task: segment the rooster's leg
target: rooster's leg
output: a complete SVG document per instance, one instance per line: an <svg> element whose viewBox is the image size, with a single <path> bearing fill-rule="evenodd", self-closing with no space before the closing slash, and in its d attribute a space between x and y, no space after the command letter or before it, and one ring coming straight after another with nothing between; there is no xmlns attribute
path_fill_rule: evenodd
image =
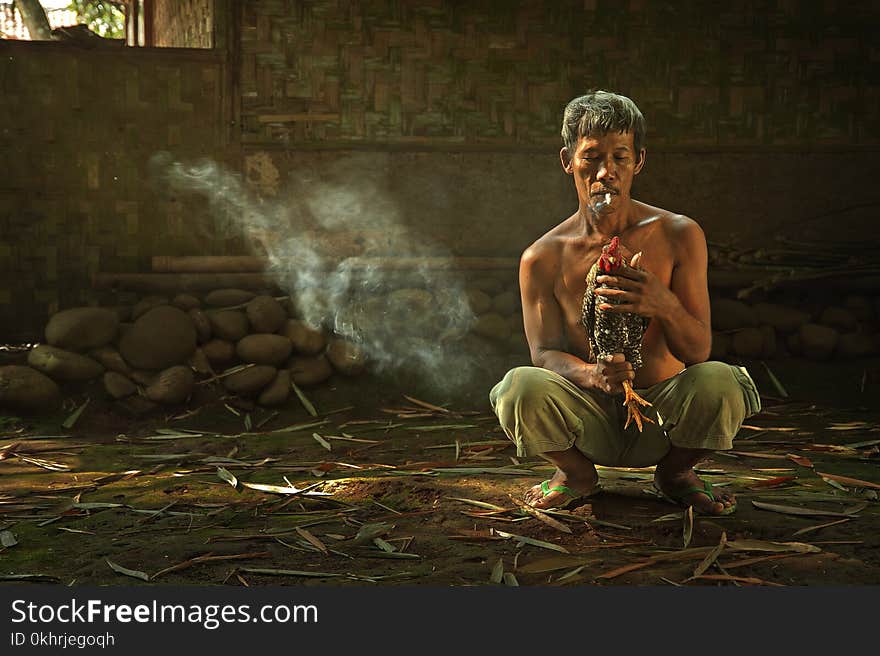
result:
<svg viewBox="0 0 880 656"><path fill-rule="evenodd" d="M627 429L633 419L638 427L639 432L643 432L643 422L655 423L654 421L640 411L639 406L651 406L652 404L638 395L633 389L629 381L624 381L623 385L625 393L625 398L623 403L627 408L627 417L624 429Z"/></svg>

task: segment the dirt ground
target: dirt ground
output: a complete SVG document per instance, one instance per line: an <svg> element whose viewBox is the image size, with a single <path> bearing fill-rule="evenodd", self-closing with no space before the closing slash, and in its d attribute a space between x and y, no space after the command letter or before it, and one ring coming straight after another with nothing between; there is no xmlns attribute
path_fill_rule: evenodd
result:
<svg viewBox="0 0 880 656"><path fill-rule="evenodd" d="M600 468L603 491L572 512L528 514L517 501L525 489L550 476L553 469L541 460L519 460L489 411L484 392L451 403L376 379L334 380L330 386L304 391L317 416L295 398L277 411L236 409L202 386L188 405L141 415L107 403L97 387L69 392L66 409L53 416L0 418L0 582L51 581L66 585L365 585L839 585L880 583L880 474L880 410L864 396L866 375L844 371L851 390L818 371L817 378L838 392L806 397L799 368L773 366L794 383L792 397L764 396L764 412L747 420L731 452L717 454L699 467L700 476L736 492L739 510L728 517L698 517L653 495L651 469ZM89 398L89 402L69 429L71 414Z"/></svg>

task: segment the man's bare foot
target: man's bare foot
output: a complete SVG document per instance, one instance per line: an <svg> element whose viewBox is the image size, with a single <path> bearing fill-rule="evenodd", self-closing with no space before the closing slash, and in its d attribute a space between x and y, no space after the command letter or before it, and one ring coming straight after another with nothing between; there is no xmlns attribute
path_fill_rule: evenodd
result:
<svg viewBox="0 0 880 656"><path fill-rule="evenodd" d="M701 491L696 491L688 493L682 493L691 488L703 490L705 484L691 468L684 471L670 472L658 465L655 471L654 483L665 495L685 505L693 505L696 511L708 515L720 515L728 513L735 504L735 496L716 488L711 488L715 501L707 494Z"/></svg>
<svg viewBox="0 0 880 656"><path fill-rule="evenodd" d="M524 494L524 499L527 504L537 509L551 509L564 506L574 499L587 496L595 491L598 481L598 475L593 465L589 462L589 467L575 474L568 474L557 468L557 470L546 487L550 490L545 496L541 483L532 487ZM567 488L570 492L552 489L560 486Z"/></svg>

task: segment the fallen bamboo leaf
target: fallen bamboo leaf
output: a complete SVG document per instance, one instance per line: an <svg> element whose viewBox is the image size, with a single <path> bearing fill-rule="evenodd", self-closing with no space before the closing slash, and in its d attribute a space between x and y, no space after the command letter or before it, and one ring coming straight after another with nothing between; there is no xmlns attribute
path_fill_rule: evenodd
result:
<svg viewBox="0 0 880 656"><path fill-rule="evenodd" d="M14 534L9 530L2 530L0 533L0 546L6 548L14 546L18 544L18 540L16 539Z"/></svg>
<svg viewBox="0 0 880 656"><path fill-rule="evenodd" d="M566 580L575 576L576 576L588 566L584 564L560 576L556 582Z"/></svg>
<svg viewBox="0 0 880 656"><path fill-rule="evenodd" d="M57 582L61 579L52 575L40 574L0 574L0 581L23 581L44 582L48 582L52 583Z"/></svg>
<svg viewBox="0 0 880 656"><path fill-rule="evenodd" d="M359 557L392 559L408 559L410 560L421 559L420 555L411 553L393 552L370 550L371 551L358 553Z"/></svg>
<svg viewBox="0 0 880 656"><path fill-rule="evenodd" d="M565 533L571 534L572 532L570 528L561 522L551 517L540 510L528 505L528 504L517 499L513 495L509 495L510 499L519 507L521 511L541 521L555 529Z"/></svg>
<svg viewBox="0 0 880 656"><path fill-rule="evenodd" d="M800 529L791 535L796 536L801 535L835 525L847 522L852 520L852 518L844 518L838 520Z"/></svg>
<svg viewBox="0 0 880 656"><path fill-rule="evenodd" d="M688 506L688 507L683 516L683 548L687 549L692 539L693 527L693 506Z"/></svg>
<svg viewBox="0 0 880 656"><path fill-rule="evenodd" d="M775 542L750 539L741 539L727 542L727 547L732 550L741 551L785 552L790 551L800 553L817 553L822 550L818 547L811 544L796 542Z"/></svg>
<svg viewBox="0 0 880 656"><path fill-rule="evenodd" d="M261 568L240 568L239 571L246 573L267 575L280 576L310 577L321 578L336 578L346 576L345 574L296 570Z"/></svg>
<svg viewBox="0 0 880 656"><path fill-rule="evenodd" d="M90 397L88 397L71 415L66 418L62 424L62 427L69 429L74 426L84 410L89 405L90 401Z"/></svg>
<svg viewBox="0 0 880 656"><path fill-rule="evenodd" d="M504 572L503 577L503 581L506 586L514 587L518 587L519 585L518 581L515 576L512 572Z"/></svg>
<svg viewBox="0 0 880 656"><path fill-rule="evenodd" d="M432 431L447 430L454 430L477 427L477 424L443 424L439 425L408 426L404 428L407 430L428 432Z"/></svg>
<svg viewBox="0 0 880 656"><path fill-rule="evenodd" d="M418 399L404 394L404 398L413 403L422 407L432 410L436 412L440 412L448 415L451 411L447 409Z"/></svg>
<svg viewBox="0 0 880 656"><path fill-rule="evenodd" d="M739 577L731 575L719 574L713 574L709 575L702 575L698 577L691 577L684 582L695 580L705 580L726 581L747 583L759 585L766 585L778 587L783 587L783 584L775 583L752 577Z"/></svg>
<svg viewBox="0 0 880 656"><path fill-rule="evenodd" d="M286 487L268 484L252 483L241 481L240 484L244 487L258 491L287 495L296 495L303 494L306 496L332 496L330 493L311 491L316 487L322 484L321 482L308 485L301 489L294 486Z"/></svg>
<svg viewBox="0 0 880 656"><path fill-rule="evenodd" d="M153 580L165 574L185 569L197 564L208 562L213 562L235 560L246 560L256 558L271 556L271 552L264 551L262 552L256 552L239 554L223 555L217 555L209 554L192 558L159 571L152 575L151 579Z"/></svg>
<svg viewBox="0 0 880 656"><path fill-rule="evenodd" d="M788 398L789 396L788 392L766 363L762 361L761 363L771 382L779 394L783 398Z"/></svg>
<svg viewBox="0 0 880 656"><path fill-rule="evenodd" d="M220 479L230 484L234 489L238 489L238 479L229 471L222 467L217 467L217 474Z"/></svg>
<svg viewBox="0 0 880 656"><path fill-rule="evenodd" d="M322 426L331 422L328 418L320 421L295 424L290 425L282 428L269 431L270 434L292 432L298 432Z"/></svg>
<svg viewBox="0 0 880 656"><path fill-rule="evenodd" d="M807 554L793 552L789 553L780 553L754 557L723 564L725 569L732 569L740 567L748 566L762 562L799 556L803 556Z"/></svg>
<svg viewBox="0 0 880 656"><path fill-rule="evenodd" d="M698 577L704 573L717 559L725 547L727 542L727 538L726 531L722 531L721 537L718 545L711 551L706 556L695 568L693 576Z"/></svg>
<svg viewBox="0 0 880 656"><path fill-rule="evenodd" d="M68 471L71 469L68 465L39 458L35 458L19 454L15 454L17 458L25 462L47 470L61 472Z"/></svg>
<svg viewBox="0 0 880 656"><path fill-rule="evenodd" d="M447 497L448 499L455 500L478 507L489 510L500 511L508 511L512 509L506 508L486 502L465 498L453 497Z"/></svg>
<svg viewBox="0 0 880 656"><path fill-rule="evenodd" d="M128 507L124 504L105 502L74 502L71 506L72 509L91 510L95 510Z"/></svg>
<svg viewBox="0 0 880 656"><path fill-rule="evenodd" d="M329 451L331 451L332 447L330 443L325 440L322 436L317 433L313 433L312 436L322 446Z"/></svg>
<svg viewBox="0 0 880 656"><path fill-rule="evenodd" d="M582 566L596 562L593 559L586 561L583 556L575 555L567 556L552 556L533 561L521 567L517 567L517 571L524 574L535 574L555 571L572 567L573 566Z"/></svg>
<svg viewBox="0 0 880 656"><path fill-rule="evenodd" d="M150 580L149 576L144 572L126 568L107 559L106 561L111 568L116 572L124 575L146 581Z"/></svg>
<svg viewBox="0 0 880 656"><path fill-rule="evenodd" d="M92 535L96 535L96 533L92 531L83 530L63 527L55 527L59 530L72 533Z"/></svg>
<svg viewBox="0 0 880 656"><path fill-rule="evenodd" d="M394 528L394 524L381 522L362 524L354 538L352 538L352 544L358 545L370 542L375 538L384 535Z"/></svg>
<svg viewBox="0 0 880 656"><path fill-rule="evenodd" d="M880 489L880 484L869 481L837 475L816 471L816 474L820 476L837 482L846 485L854 487L866 487L874 489Z"/></svg>
<svg viewBox="0 0 880 656"><path fill-rule="evenodd" d="M819 516L848 517L847 513L807 508L778 504L769 503L752 500L752 504L757 508L779 513L800 516Z"/></svg>
<svg viewBox="0 0 880 656"><path fill-rule="evenodd" d="M564 553L570 553L567 549L559 545L554 544L519 535L505 532L499 530L495 530L496 534L504 538L510 538L523 543Z"/></svg>
<svg viewBox="0 0 880 656"><path fill-rule="evenodd" d="M794 476L781 476L754 482L748 487L753 488L763 488L776 487L793 481L798 477Z"/></svg>
<svg viewBox="0 0 880 656"><path fill-rule="evenodd" d="M373 543L383 551L387 553L393 553L398 550L393 545L386 541L378 537L373 539Z"/></svg>
<svg viewBox="0 0 880 656"><path fill-rule="evenodd" d="M657 522L679 520L682 518L682 513L677 512L673 513L670 513L662 516L655 519L651 520L653 524L653 522Z"/></svg>
<svg viewBox="0 0 880 656"><path fill-rule="evenodd" d="M812 462L809 458L803 456L799 456L794 454L787 454L787 458L796 464L807 468L811 468L814 466Z"/></svg>
<svg viewBox="0 0 880 656"><path fill-rule="evenodd" d="M310 532L304 528L299 527L295 527L296 532L308 542L325 554L328 554L328 550L321 540L319 539Z"/></svg>
<svg viewBox="0 0 880 656"><path fill-rule="evenodd" d="M623 574L656 564L659 561L652 559L648 560L629 564L609 571L601 574L596 577L598 579L606 579L615 578Z"/></svg>
<svg viewBox="0 0 880 656"><path fill-rule="evenodd" d="M318 413L316 409L298 386L291 379L291 387L297 396L300 402L309 414L314 417L317 417Z"/></svg>
<svg viewBox="0 0 880 656"><path fill-rule="evenodd" d="M504 565L503 560L504 559L500 558L495 564L492 569L489 579L490 583L499 584L502 582L504 571Z"/></svg>
<svg viewBox="0 0 880 656"><path fill-rule="evenodd" d="M253 425L250 413L246 413L243 421L244 427L246 431L251 431Z"/></svg>
<svg viewBox="0 0 880 656"><path fill-rule="evenodd" d="M501 474L510 475L531 476L535 473L530 470L517 469L501 467L490 468L472 467L456 467L450 468L436 467L432 467L430 471L443 474Z"/></svg>

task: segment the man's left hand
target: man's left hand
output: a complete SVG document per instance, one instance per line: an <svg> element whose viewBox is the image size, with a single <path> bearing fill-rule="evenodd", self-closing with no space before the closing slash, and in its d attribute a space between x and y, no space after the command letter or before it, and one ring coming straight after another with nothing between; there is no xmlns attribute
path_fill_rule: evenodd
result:
<svg viewBox="0 0 880 656"><path fill-rule="evenodd" d="M678 300L674 293L660 281L658 277L649 271L638 267L641 253L633 257L632 266L624 266L613 275L599 275L595 280L603 286L595 288L595 294L618 300L618 305L603 303L598 307L604 310L616 313L635 313L645 317L656 317L665 315L670 307ZM619 288L613 290L605 285Z"/></svg>

